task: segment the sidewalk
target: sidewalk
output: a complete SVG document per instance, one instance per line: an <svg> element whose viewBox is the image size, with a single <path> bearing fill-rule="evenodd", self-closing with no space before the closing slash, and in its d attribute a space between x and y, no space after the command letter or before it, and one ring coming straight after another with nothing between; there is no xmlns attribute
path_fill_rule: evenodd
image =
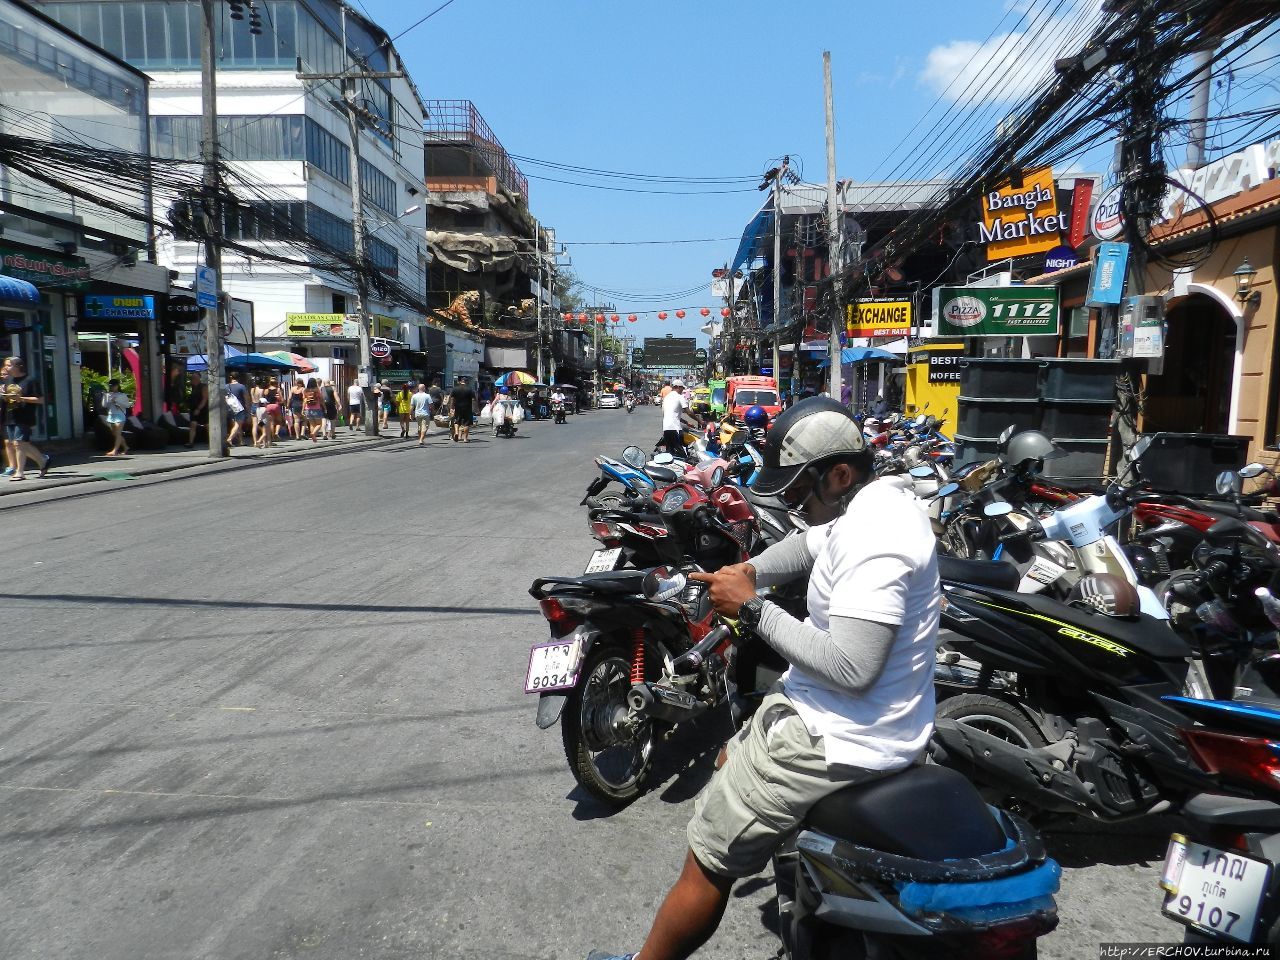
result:
<svg viewBox="0 0 1280 960"><path fill-rule="evenodd" d="M38 471L27 467L25 480L14 482L7 477L0 477L0 496L42 491L82 484L126 481L179 471L207 468L222 470L309 457L329 455L376 447L399 441L399 423L393 423L376 438L367 437L363 432L350 432L344 427L339 429L334 440L297 440L279 441L270 449L259 449L249 446L233 447L230 459L211 459L205 446L198 445L193 449L171 446L161 450L137 451L121 457L107 457L101 452L85 447L82 441L39 444L42 451L54 457L45 478L38 478Z"/></svg>

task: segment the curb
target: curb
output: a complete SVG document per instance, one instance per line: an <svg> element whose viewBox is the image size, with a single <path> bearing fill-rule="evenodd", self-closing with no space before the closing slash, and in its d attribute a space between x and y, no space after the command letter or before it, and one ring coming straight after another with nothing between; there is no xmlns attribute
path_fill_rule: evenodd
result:
<svg viewBox="0 0 1280 960"><path fill-rule="evenodd" d="M158 467L137 475L128 481L112 480L100 476L68 478L54 486L34 489L0 490L0 511L47 503L108 493L122 489L121 484L137 487L175 480L187 479L304 460L326 458L364 450L373 450L399 443L400 437L381 437L376 440L361 441L356 444L338 447L322 448L306 452L299 451L271 456L257 456L240 460L233 458ZM6 498L20 497L28 493L33 498L6 504ZM97 485L90 489L81 489L91 484ZM171 476L184 473L189 476Z"/></svg>

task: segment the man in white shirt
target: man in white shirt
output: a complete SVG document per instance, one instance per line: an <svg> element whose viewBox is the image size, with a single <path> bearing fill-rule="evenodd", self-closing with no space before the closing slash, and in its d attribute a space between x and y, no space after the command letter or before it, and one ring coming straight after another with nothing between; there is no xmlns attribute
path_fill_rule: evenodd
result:
<svg viewBox="0 0 1280 960"><path fill-rule="evenodd" d="M677 378L672 381L670 391L662 399L662 424L663 434L660 444L666 451L680 457L686 451L682 439L683 428L682 415L689 407L684 395L685 387L683 380Z"/></svg>
<svg viewBox="0 0 1280 960"><path fill-rule="evenodd" d="M353 381L347 390L348 401L347 416L349 431L353 430L362 424L362 413L364 405L364 391L357 381Z"/></svg>
<svg viewBox="0 0 1280 960"><path fill-rule="evenodd" d="M686 960L715 932L735 880L760 871L818 800L847 786L888 776L913 764L927 746L934 720L933 665L941 601L933 533L909 490L872 474L873 455L847 408L821 396L799 402L777 418L764 446L764 466L754 488L803 512L812 525L806 535L787 538L749 562L692 578L707 582L717 611L750 627L791 663L778 692L771 693L727 746L721 767L697 799L688 831L689 849L681 876L668 895L639 954L641 960ZM808 620L800 622L757 594L757 589L789 581L809 573ZM587 960L625 960L626 956L593 952Z"/></svg>
<svg viewBox="0 0 1280 960"><path fill-rule="evenodd" d="M432 398L424 381L418 384L417 392L410 399L410 409L418 428L418 446L425 445L432 408Z"/></svg>

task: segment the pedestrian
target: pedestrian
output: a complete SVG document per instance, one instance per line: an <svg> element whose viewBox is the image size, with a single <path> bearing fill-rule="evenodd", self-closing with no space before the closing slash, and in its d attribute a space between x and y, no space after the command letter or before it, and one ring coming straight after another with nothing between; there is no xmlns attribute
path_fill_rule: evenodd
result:
<svg viewBox="0 0 1280 960"><path fill-rule="evenodd" d="M268 448L275 445L283 424L283 395L277 378L273 376L269 380L263 396L265 404L264 428L264 440L263 447Z"/></svg>
<svg viewBox="0 0 1280 960"><path fill-rule="evenodd" d="M6 413L7 405L4 401L2 392L0 392L0 450L4 463L3 476L11 476L15 471L9 457L9 451L6 436ZM11 368L11 358L6 356L0 364L0 384L3 384L10 374Z"/></svg>
<svg viewBox="0 0 1280 960"><path fill-rule="evenodd" d="M229 381L226 388L228 415L230 425L227 437L227 445L241 445L243 441L244 426L248 420L250 407L249 392L242 382L243 374L238 371L232 371L229 375ZM240 410L235 409L238 404Z"/></svg>
<svg viewBox="0 0 1280 960"><path fill-rule="evenodd" d="M266 418L265 381L261 376L254 379L254 385L251 392L253 416L252 425L252 440L255 448L264 446L266 430L265 422Z"/></svg>
<svg viewBox="0 0 1280 960"><path fill-rule="evenodd" d="M321 428L324 413L323 408L322 396L315 378L308 378L302 393L302 417L308 437L313 443L317 442L317 433ZM302 427L299 431L299 439L301 439Z"/></svg>
<svg viewBox="0 0 1280 960"><path fill-rule="evenodd" d="M362 425L363 421L362 413L365 401L364 391L359 382L355 381L351 383L347 390L348 408L347 406L349 432L353 431L358 426Z"/></svg>
<svg viewBox="0 0 1280 960"><path fill-rule="evenodd" d="M387 429L392 406L393 391L389 385L384 381L379 381L378 390L376 395L379 403L380 417L380 429Z"/></svg>
<svg viewBox="0 0 1280 960"><path fill-rule="evenodd" d="M444 395L440 384L440 380L437 376L433 381L429 390L432 406L435 411L439 412L443 410Z"/></svg>
<svg viewBox="0 0 1280 960"><path fill-rule="evenodd" d="M424 383L420 383L417 392L411 397L411 410L418 429L418 445L423 447L426 439L433 406L432 397Z"/></svg>
<svg viewBox="0 0 1280 960"><path fill-rule="evenodd" d="M683 872L660 907L639 955L644 960L684 960L707 941L719 925L736 879L760 872L817 802L844 788L890 776L920 761L927 748L935 716L933 669L941 603L934 536L913 495L888 479L875 479L874 458L850 412L839 403L827 398L799 402L776 420L763 451L764 464L753 489L799 510L816 536L789 537L745 563L726 566L715 574L693 573L691 579L710 584L707 596L719 614L741 622L792 665L723 752L717 770L694 802ZM808 618L800 622L756 590L809 576ZM610 960L611 954L593 951L588 960Z"/></svg>
<svg viewBox="0 0 1280 960"><path fill-rule="evenodd" d="M326 380L321 392L324 416L322 435L324 439L331 440L336 439L335 433L338 416L338 397L334 381Z"/></svg>
<svg viewBox="0 0 1280 960"><path fill-rule="evenodd" d="M304 427L303 418L303 395L305 389L300 378L295 377L288 393L289 431L291 439L302 439Z"/></svg>
<svg viewBox="0 0 1280 960"><path fill-rule="evenodd" d="M120 380L112 378L108 384L108 389L101 400L105 410L107 423L112 433L114 443L105 456L128 455L129 450L123 435L123 428L133 401L121 390Z"/></svg>
<svg viewBox="0 0 1280 960"><path fill-rule="evenodd" d="M202 420L207 424L208 406L208 388L197 371L190 374L191 379L187 401L187 406L189 423L187 449L193 448L199 426Z"/></svg>
<svg viewBox="0 0 1280 960"><path fill-rule="evenodd" d="M412 413L412 404L413 394L407 381L395 395L394 402L396 411L401 427L401 438L408 438Z"/></svg>
<svg viewBox="0 0 1280 960"><path fill-rule="evenodd" d="M475 395L465 376L458 376L450 396L452 424L452 437L455 442L469 442L469 433L474 416Z"/></svg>
<svg viewBox="0 0 1280 960"><path fill-rule="evenodd" d="M688 408L688 404L684 397L685 383L677 378L670 383L670 390L662 397L662 424L663 432L661 444L667 452L675 456L682 456L685 450L682 439L683 429L682 418Z"/></svg>
<svg viewBox="0 0 1280 960"><path fill-rule="evenodd" d="M24 464L28 459L39 466L39 477L44 478L52 461L51 455L44 454L31 442L32 432L37 423L38 409L45 402L36 379L28 375L25 362L20 356L9 357L9 372L0 386L6 408L5 417L5 440L8 453L8 461L14 469L9 481L20 481L25 479Z"/></svg>

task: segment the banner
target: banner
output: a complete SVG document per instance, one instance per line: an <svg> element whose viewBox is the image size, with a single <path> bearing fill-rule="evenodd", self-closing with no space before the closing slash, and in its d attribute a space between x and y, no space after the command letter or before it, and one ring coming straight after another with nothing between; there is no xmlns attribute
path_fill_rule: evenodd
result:
<svg viewBox="0 0 1280 960"><path fill-rule="evenodd" d="M898 337L909 336L913 325L913 305L911 301L887 298L860 299L846 306L846 333L849 338Z"/></svg>
<svg viewBox="0 0 1280 960"><path fill-rule="evenodd" d="M961 375L960 363L965 357L963 351L929 351L928 356L928 383L954 382L959 383Z"/></svg>
<svg viewBox="0 0 1280 960"><path fill-rule="evenodd" d="M1126 277L1129 252L1129 244L1121 242L1103 242L1098 245L1096 257L1091 269L1089 290L1086 302L1089 306L1117 305L1121 303Z"/></svg>
<svg viewBox="0 0 1280 960"><path fill-rule="evenodd" d="M50 288L84 290L90 285L90 269L86 261L78 257L60 257L45 253L0 246L0 274L29 282L40 288Z"/></svg>
<svg viewBox="0 0 1280 960"><path fill-rule="evenodd" d="M332 313L285 313L285 333L287 337L302 338L308 337L359 338L360 332L358 320L349 319L347 315Z"/></svg>
<svg viewBox="0 0 1280 960"><path fill-rule="evenodd" d="M84 315L86 319L155 320L155 299L153 295L98 295L90 294L84 296Z"/></svg>
<svg viewBox="0 0 1280 960"><path fill-rule="evenodd" d="M1022 286L995 288L967 287L939 287L936 294L939 306L937 336L964 337L992 336L1015 337L1056 335L1059 328L1059 288L1054 286Z"/></svg>

